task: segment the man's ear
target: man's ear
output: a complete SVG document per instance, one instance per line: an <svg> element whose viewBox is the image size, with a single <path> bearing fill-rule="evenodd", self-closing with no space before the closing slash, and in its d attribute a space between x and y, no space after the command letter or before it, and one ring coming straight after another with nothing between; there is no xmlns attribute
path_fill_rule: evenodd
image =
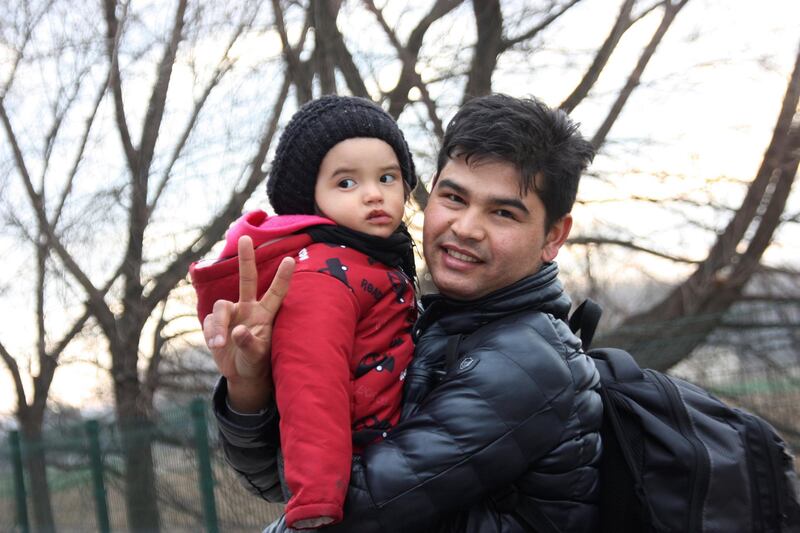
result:
<svg viewBox="0 0 800 533"><path fill-rule="evenodd" d="M568 213L554 223L548 231L545 238L545 242L542 251L541 258L543 262L549 262L554 260L560 249L567 239L571 230L572 224L572 215Z"/></svg>

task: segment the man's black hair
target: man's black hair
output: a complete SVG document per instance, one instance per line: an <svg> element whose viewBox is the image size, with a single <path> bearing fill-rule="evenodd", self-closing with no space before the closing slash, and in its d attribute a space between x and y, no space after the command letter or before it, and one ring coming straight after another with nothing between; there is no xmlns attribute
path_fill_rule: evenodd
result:
<svg viewBox="0 0 800 533"><path fill-rule="evenodd" d="M524 196L531 189L536 192L546 208L545 230L571 210L576 197L580 176L594 157L595 149L578 131L578 125L563 111L550 108L536 99L520 99L498 94L471 99L461 107L448 125L438 157L437 178L449 159L464 156L467 164L479 164L484 161L498 161L513 164L521 174L520 189Z"/></svg>

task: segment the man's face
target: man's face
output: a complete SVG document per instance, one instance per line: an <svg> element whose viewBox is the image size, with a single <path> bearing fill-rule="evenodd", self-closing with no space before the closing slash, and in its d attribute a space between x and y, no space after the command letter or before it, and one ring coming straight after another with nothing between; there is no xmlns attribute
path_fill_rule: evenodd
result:
<svg viewBox="0 0 800 533"><path fill-rule="evenodd" d="M510 163L487 161L467 165L462 156L449 160L438 176L425 211L423 234L424 255L434 283L443 295L460 300L473 300L510 285L537 271L544 262L553 260L568 235L571 225L571 215L566 215L545 232L545 207L533 190L521 196L519 171Z"/></svg>

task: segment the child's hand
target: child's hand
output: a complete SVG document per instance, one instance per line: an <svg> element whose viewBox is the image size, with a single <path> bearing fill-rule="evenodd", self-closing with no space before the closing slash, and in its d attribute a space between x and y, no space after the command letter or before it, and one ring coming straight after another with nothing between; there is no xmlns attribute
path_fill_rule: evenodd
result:
<svg viewBox="0 0 800 533"><path fill-rule="evenodd" d="M270 354L272 328L275 317L286 294L294 267L294 260L288 257L283 260L269 288L260 300L256 300L258 277L252 240L245 236L238 240L239 274L240 281L239 301L235 303L223 300L215 302L213 310L203 321L203 331L206 342L213 355L219 372L228 379L228 398L232 408L242 412L255 412L267 405L272 394Z"/></svg>

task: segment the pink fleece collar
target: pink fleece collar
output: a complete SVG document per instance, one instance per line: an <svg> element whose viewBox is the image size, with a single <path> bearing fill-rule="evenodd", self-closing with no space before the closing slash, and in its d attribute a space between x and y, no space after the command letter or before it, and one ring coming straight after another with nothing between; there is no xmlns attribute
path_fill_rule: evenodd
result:
<svg viewBox="0 0 800 533"><path fill-rule="evenodd" d="M246 235L252 238L254 247L269 241L286 236L308 227L318 225L336 225L333 221L327 218L313 215L276 215L270 216L262 210L255 210L245 214L231 226L226 235L226 243L220 255L220 259L237 256L237 244L240 237Z"/></svg>

